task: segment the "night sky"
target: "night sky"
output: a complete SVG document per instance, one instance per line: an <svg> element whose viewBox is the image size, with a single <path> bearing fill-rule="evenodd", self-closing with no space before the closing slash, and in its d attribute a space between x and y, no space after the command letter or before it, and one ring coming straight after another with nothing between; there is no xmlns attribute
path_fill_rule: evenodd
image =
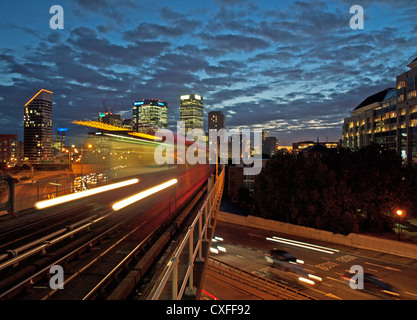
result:
<svg viewBox="0 0 417 320"><path fill-rule="evenodd" d="M408 70L407 64L417 57L417 1L409 0L350 1L344 0L322 1L172 0L135 1L131 0L16 0L2 2L0 15L0 134L17 133L23 141L23 105L41 88L53 91L53 133L59 127L69 127L70 143L77 143L90 129L71 124L72 120L96 120L99 112L103 112L102 98L108 109L131 119L132 101L153 98L168 102L169 127L174 130L179 119L179 95L199 93L205 99L205 127L209 110L221 110L227 115L227 129L238 128L265 129L278 138L280 145L288 145L299 140L337 141L341 138L343 118L368 96L386 88L395 86L395 76ZM52 5L61 5L64 10L64 30L52 30L49 25L52 15L49 11ZM351 18L350 7L359 3L364 9L364 29L350 29L349 22Z"/></svg>

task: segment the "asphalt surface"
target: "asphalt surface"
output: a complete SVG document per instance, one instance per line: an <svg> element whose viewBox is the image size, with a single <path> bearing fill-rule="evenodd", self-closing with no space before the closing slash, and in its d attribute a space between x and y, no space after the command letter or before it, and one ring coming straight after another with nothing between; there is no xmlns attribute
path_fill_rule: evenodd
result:
<svg viewBox="0 0 417 320"><path fill-rule="evenodd" d="M213 246L220 245L227 251L210 255L214 258L252 273L266 277L303 292L321 300L383 300L388 299L417 300L417 279L415 275L417 271L417 260L372 251L326 243L276 232L232 224L222 221L218 221L216 226L215 235L224 239L220 242L213 243ZM265 254L276 248L285 251L305 262L299 266L309 274L322 279L322 281L311 279L316 283L313 285L300 282L292 271L284 271L274 266L265 259ZM364 272L372 275L393 287L399 295L387 293L369 286L365 283L365 289L351 289L349 282L341 277L349 271L352 266L361 266ZM214 293L209 278L204 281L207 293L215 295L225 296L229 286L217 286ZM280 238L278 242L271 240L274 236ZM309 244L319 245L327 248L313 247ZM232 294L226 299L235 299ZM288 240L295 240L300 242L288 242Z"/></svg>

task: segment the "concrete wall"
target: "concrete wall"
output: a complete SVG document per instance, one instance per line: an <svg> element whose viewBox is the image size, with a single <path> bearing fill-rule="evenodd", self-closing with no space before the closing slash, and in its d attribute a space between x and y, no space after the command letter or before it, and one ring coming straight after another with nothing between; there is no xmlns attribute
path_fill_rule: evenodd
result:
<svg viewBox="0 0 417 320"><path fill-rule="evenodd" d="M346 236L322 230L315 229L307 227L294 225L277 221L251 216L240 216L220 211L217 216L219 220L241 225L256 227L261 229L274 231L321 241L376 251L417 259L417 245L398 241L384 239L352 233Z"/></svg>

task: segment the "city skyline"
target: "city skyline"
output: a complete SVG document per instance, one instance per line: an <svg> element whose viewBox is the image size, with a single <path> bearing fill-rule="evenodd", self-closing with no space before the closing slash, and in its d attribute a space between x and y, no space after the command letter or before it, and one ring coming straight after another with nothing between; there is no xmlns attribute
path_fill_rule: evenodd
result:
<svg viewBox="0 0 417 320"><path fill-rule="evenodd" d="M417 25L411 17L417 5L408 1L368 1L362 4L364 11L364 29L350 29L349 22L353 15L349 11L352 3L342 0L332 2L219 0L187 2L183 1L164 1L160 3L104 0L87 1L77 0L70 3L56 3L64 7L64 30L52 30L49 24L51 3L47 1L10 3L1 11L0 56L1 63L0 92L1 134L19 134L19 140L23 140L23 105L42 88L53 91L53 132L60 127L68 127L69 138L83 137L90 130L73 124L72 120L92 120L103 110L102 99L126 118L132 118L132 102L144 99L160 99L168 103L168 128L174 130L179 119L180 96L186 93L204 96L204 126L207 127L207 116L210 111L219 110L225 114L229 128L265 129L278 138L281 145L288 145L299 140L323 140L336 141L342 138L343 121L356 106L371 94L392 86L397 75L407 71L406 65L417 57L416 42Z"/></svg>

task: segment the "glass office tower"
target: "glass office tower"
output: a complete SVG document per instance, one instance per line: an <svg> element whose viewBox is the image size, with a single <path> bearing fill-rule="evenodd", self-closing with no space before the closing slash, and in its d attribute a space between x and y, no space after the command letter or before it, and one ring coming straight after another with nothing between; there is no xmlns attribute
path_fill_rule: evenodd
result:
<svg viewBox="0 0 417 320"><path fill-rule="evenodd" d="M166 129L168 120L167 115L167 103L160 100L148 99L149 100L135 101L133 104L133 127L136 132L139 132L153 134L159 129Z"/></svg>
<svg viewBox="0 0 417 320"><path fill-rule="evenodd" d="M204 115L204 111L203 98L199 95L193 94L195 95L184 95L180 96L180 121L183 121L185 123L185 127L181 129L180 135L181 134L185 136L190 129L200 129L204 131L204 121L203 123Z"/></svg>

